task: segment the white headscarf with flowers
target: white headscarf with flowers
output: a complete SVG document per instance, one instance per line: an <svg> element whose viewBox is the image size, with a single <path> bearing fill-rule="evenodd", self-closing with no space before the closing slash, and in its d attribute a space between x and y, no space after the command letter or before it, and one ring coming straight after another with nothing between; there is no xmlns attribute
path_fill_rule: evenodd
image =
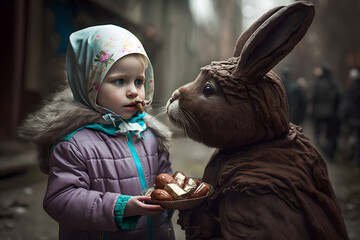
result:
<svg viewBox="0 0 360 240"><path fill-rule="evenodd" d="M100 86L104 78L111 67L117 60L129 54L138 53L146 56L148 63L147 69L145 71L145 100L150 103L152 101L154 90L153 69L149 59L141 43L132 33L125 29L114 25L101 25L86 28L75 32L70 35L68 48L66 58L66 64L68 79L75 101L87 106L97 111L102 113L111 118L118 118L119 116L110 110L96 104L96 100Z"/></svg>

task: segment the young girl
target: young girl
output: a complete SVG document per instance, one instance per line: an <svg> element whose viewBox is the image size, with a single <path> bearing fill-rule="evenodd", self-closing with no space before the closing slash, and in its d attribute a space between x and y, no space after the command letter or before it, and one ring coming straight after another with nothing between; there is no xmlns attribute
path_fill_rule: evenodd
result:
<svg viewBox="0 0 360 240"><path fill-rule="evenodd" d="M141 196L142 190L153 185L156 175L163 172L172 173L167 148L167 142L170 137L169 130L158 121L138 111L136 106L138 98L150 103L152 99L154 87L152 66L140 41L129 31L113 25L105 25L86 28L71 34L66 60L67 74L71 90L67 87L56 95L41 109L28 118L20 130L21 135L36 142L39 149L42 170L48 175L48 184L44 200L44 210L59 223L59 239L174 239L170 216L161 206L145 204L150 198Z"/></svg>

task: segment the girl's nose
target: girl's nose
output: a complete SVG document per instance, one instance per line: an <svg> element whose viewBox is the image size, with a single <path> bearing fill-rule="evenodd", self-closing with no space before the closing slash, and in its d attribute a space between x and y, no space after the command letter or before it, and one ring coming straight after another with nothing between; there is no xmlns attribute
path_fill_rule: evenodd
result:
<svg viewBox="0 0 360 240"><path fill-rule="evenodd" d="M138 96L138 92L135 86L129 86L127 90L127 97L136 97Z"/></svg>

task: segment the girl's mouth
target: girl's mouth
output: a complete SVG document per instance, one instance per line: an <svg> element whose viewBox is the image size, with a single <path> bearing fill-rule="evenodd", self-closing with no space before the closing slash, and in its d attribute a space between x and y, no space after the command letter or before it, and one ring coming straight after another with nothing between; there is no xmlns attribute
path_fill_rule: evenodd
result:
<svg viewBox="0 0 360 240"><path fill-rule="evenodd" d="M133 104L124 106L126 109L131 110L135 110L136 109L136 105L131 105Z"/></svg>

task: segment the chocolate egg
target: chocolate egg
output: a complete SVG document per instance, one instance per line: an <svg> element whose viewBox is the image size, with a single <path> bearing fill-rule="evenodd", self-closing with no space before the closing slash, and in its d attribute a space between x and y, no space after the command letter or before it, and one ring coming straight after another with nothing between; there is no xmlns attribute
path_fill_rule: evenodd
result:
<svg viewBox="0 0 360 240"><path fill-rule="evenodd" d="M152 200L169 201L173 201L173 197L166 191L162 189L155 189L151 194L151 198Z"/></svg>
<svg viewBox="0 0 360 240"><path fill-rule="evenodd" d="M164 189L165 185L165 184L170 183L177 183L173 176L169 174L165 173L162 173L158 175L155 180L155 188L158 189Z"/></svg>
<svg viewBox="0 0 360 240"><path fill-rule="evenodd" d="M211 189L210 185L204 182L202 182L190 195L189 197L190 199L195 198L197 198L205 196L209 194Z"/></svg>

